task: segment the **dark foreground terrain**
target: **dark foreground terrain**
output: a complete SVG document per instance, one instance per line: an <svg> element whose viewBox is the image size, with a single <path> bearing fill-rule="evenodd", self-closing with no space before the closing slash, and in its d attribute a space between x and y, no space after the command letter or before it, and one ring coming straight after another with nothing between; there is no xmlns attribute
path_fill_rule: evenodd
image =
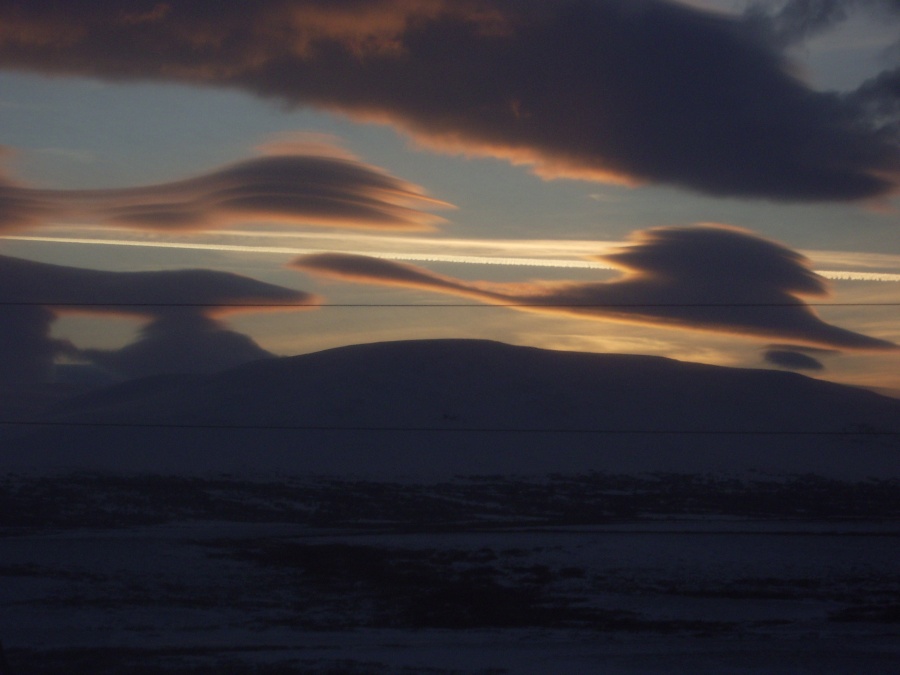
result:
<svg viewBox="0 0 900 675"><path fill-rule="evenodd" d="M523 478L481 476L429 484L379 482L329 478L259 479L75 473L50 476L7 474L0 481L0 632L9 672L18 675L144 673L562 673L895 672L900 653L899 484L896 480L839 481L810 476L729 479L711 476L586 474Z"/></svg>
<svg viewBox="0 0 900 675"><path fill-rule="evenodd" d="M714 367L650 357L554 352L481 341L435 340L361 345L254 363L213 375L148 378L78 393L53 390L0 396L0 633L6 660L0 675L283 673L415 674L754 673L897 673L900 651L900 400L787 373Z"/></svg>

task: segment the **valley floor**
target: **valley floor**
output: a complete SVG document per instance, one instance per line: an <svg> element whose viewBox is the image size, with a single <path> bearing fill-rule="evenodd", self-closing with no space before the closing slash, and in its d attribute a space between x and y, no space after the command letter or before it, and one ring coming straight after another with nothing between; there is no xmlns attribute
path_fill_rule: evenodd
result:
<svg viewBox="0 0 900 675"><path fill-rule="evenodd" d="M838 482L809 477L747 481L672 475L633 477L591 474L530 479L479 477L426 485L379 483L317 477L254 481L225 476L206 478L80 474L49 476L7 475L0 480L0 627L8 673L176 674L225 673L800 673L895 672L900 652L900 572L896 565L900 528L897 481Z"/></svg>

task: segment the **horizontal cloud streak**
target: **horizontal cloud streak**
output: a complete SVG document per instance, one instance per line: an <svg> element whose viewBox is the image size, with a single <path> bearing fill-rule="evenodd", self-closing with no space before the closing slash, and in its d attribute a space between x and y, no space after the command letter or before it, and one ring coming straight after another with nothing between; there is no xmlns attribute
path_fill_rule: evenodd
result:
<svg viewBox="0 0 900 675"><path fill-rule="evenodd" d="M130 79L169 80L241 88L259 95L346 113L356 118L395 125L429 147L472 155L492 156L531 166L542 176L669 184L710 194L790 200L855 200L890 194L900 184L896 90L877 77L853 96L818 92L794 77L783 53L786 30L761 30L760 23L706 12L663 0L364 0L328 3L317 0L261 0L232 7L208 0L185 3L156 3L145 0L100 0L76 4L0 2L0 66L12 69ZM120 216L136 220L167 215L125 209ZM184 219L176 207L172 222Z"/></svg>
<svg viewBox="0 0 900 675"><path fill-rule="evenodd" d="M599 258L625 272L621 278L604 282L535 282L512 284L463 281L408 265L361 256L321 254L302 257L291 263L296 269L352 281L402 286L458 295L496 304L529 305L520 309L614 320L765 337L847 349L895 349L897 345L824 323L799 297L828 295L825 281L809 269L807 259L792 250L739 229L721 226L657 228L637 233L634 244Z"/></svg>
<svg viewBox="0 0 900 675"><path fill-rule="evenodd" d="M246 160L185 180L143 187L101 190L45 190L16 185L0 178L0 231L24 229L55 221L75 220L153 230L202 230L259 220L357 228L396 230L426 230L441 219L423 209L447 207L446 203L428 197L421 188L392 176L382 170L346 156L290 154L276 154Z"/></svg>
<svg viewBox="0 0 900 675"><path fill-rule="evenodd" d="M172 304L206 306L205 311L212 314L236 311L221 306L239 304L311 306L319 302L316 297L303 292L262 282L232 273L208 270L187 270L128 272L110 272L55 265L0 255L0 307L11 304L34 304L49 307L81 306L92 313L109 313L156 317L183 310Z"/></svg>

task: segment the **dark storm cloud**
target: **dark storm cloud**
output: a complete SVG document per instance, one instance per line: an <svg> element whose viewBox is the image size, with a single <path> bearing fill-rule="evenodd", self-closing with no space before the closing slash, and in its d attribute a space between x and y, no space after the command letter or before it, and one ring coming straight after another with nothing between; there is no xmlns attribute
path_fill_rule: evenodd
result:
<svg viewBox="0 0 900 675"><path fill-rule="evenodd" d="M278 220L292 223L399 230L421 230L441 219L420 209L448 206L427 197L421 189L349 156L325 156L280 153L242 161L206 174L175 182L136 188L101 190L41 190L16 185L0 177L0 231L35 227L48 219L63 220L70 219L155 230L200 230L252 220Z"/></svg>
<svg viewBox="0 0 900 675"><path fill-rule="evenodd" d="M228 366L269 355L247 337L231 331L210 317L238 311L263 311L265 307L227 307L236 304L310 306L317 304L317 298L308 294L229 273L205 270L187 270L144 272L111 272L74 268L0 256L0 381L46 381L55 358L61 354L84 357L125 376L155 372L196 372ZM58 313L76 311L110 315L130 315L151 319L137 342L116 352L78 351L72 345L52 337L50 329ZM172 307L173 303L202 305L195 307Z"/></svg>
<svg viewBox="0 0 900 675"><path fill-rule="evenodd" d="M786 350L782 349L769 349L764 352L764 359L767 363L782 368L793 370L806 370L819 371L824 370L825 366L821 361L809 355L799 351Z"/></svg>
<svg viewBox="0 0 900 675"><path fill-rule="evenodd" d="M322 254L300 257L291 265L298 269L351 281L405 286L464 296L494 304L525 304L524 310L780 339L847 349L895 349L897 345L824 323L800 297L828 295L825 280L814 273L803 256L781 245L736 228L718 226L656 228L636 233L633 244L613 254L597 257L623 270L622 278L601 282L536 282L512 284L463 281L404 264L345 254Z"/></svg>
<svg viewBox="0 0 900 675"><path fill-rule="evenodd" d="M856 97L816 91L792 76L779 34L743 17L716 15L662 0L484 0L266 0L234 4L199 0L171 3L142 0L96 0L69 3L0 1L0 65L10 69L128 79L167 80L241 88L265 97L342 112L359 119L392 124L431 148L473 155L492 156L533 167L542 176L669 184L709 194L789 200L854 200L891 194L900 182L898 137L884 131L886 121L869 118L873 105L861 105Z"/></svg>

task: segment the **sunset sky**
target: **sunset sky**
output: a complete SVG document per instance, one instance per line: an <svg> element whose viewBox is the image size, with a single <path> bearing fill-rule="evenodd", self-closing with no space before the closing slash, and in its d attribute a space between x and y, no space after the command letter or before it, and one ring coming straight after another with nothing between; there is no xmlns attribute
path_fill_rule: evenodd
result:
<svg viewBox="0 0 900 675"><path fill-rule="evenodd" d="M0 382L45 381L55 362L91 363L120 378L172 371L225 367L270 354L289 355L360 342L422 338L482 338L555 349L652 354L721 365L790 368L816 377L900 391L900 3L896 0L682 0L260 0L250 3L136 0L0 0L0 297Z"/></svg>

